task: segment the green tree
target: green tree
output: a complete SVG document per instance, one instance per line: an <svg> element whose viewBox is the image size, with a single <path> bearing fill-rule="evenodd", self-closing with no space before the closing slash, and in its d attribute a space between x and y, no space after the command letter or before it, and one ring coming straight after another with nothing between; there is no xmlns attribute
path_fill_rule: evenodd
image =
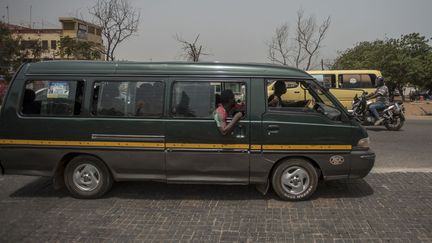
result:
<svg viewBox="0 0 432 243"><path fill-rule="evenodd" d="M412 34L403 35L398 39L392 39L378 40L370 42L361 42L354 47L343 51L335 61L334 69L377 69L381 71L386 79L388 85L392 91L396 89L402 94L403 88L408 83L424 88L432 86L431 71L431 58L432 48L429 44L429 40L418 33L410 33Z"/></svg>
<svg viewBox="0 0 432 243"><path fill-rule="evenodd" d="M60 41L58 54L59 54L61 58L72 59L93 60L101 58L101 48L95 43L77 40L67 36L61 38Z"/></svg>
<svg viewBox="0 0 432 243"><path fill-rule="evenodd" d="M12 36L10 31L4 23L0 23L0 75L5 76L5 79L9 81L11 77L13 72L20 64L21 50L19 40L15 40Z"/></svg>

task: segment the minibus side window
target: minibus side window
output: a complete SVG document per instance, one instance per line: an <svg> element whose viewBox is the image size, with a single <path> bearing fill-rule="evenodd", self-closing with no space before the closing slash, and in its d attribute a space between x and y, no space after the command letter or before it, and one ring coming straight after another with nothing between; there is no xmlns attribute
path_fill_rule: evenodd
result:
<svg viewBox="0 0 432 243"><path fill-rule="evenodd" d="M336 88L336 75L326 74L314 74L310 76L313 76L320 84L321 85L326 88Z"/></svg>
<svg viewBox="0 0 432 243"><path fill-rule="evenodd" d="M164 84L160 81L151 82L137 81L128 81L124 82L114 81L99 81L94 83L93 90L92 115L97 116L130 117L160 117L163 112Z"/></svg>
<svg viewBox="0 0 432 243"><path fill-rule="evenodd" d="M375 84L376 75L372 74L343 74L345 75L341 75L342 81L342 88L373 88Z"/></svg>
<svg viewBox="0 0 432 243"><path fill-rule="evenodd" d="M223 90L231 90L234 94L236 102L235 108L231 110L231 114L238 111L245 112L246 108L246 87L244 82L223 82L217 81L213 82L211 81L207 82L203 81L194 82L190 81L184 81L180 82L175 82L173 86L171 98L171 116L179 118L211 118L214 111L220 103L220 95Z"/></svg>
<svg viewBox="0 0 432 243"><path fill-rule="evenodd" d="M26 81L21 108L22 115L41 116L75 116L80 115L83 99L84 81L55 80L33 80L29 81Z"/></svg>

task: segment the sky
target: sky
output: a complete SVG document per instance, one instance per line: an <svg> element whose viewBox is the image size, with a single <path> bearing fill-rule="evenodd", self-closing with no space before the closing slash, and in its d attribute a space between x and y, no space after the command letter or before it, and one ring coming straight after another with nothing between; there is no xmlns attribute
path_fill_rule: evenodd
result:
<svg viewBox="0 0 432 243"><path fill-rule="evenodd" d="M268 62L266 45L271 39L276 28L285 22L290 25L291 37L293 37L297 10L302 8L306 15L314 15L319 22L331 15L331 25L320 53L320 59L334 59L340 51L353 47L357 42L388 38L397 38L404 34L418 32L428 38L432 38L432 0L426 0L304 0L213 0L129 0L131 4L139 10L141 15L138 33L120 45L116 53L116 59L135 61L174 61L182 60L180 46L174 38L176 33L191 41L200 33L199 41L210 55L202 57L207 61L236 62ZM35 27L53 28L60 27L58 16L81 16L87 20L92 20L87 10L94 5L95 0L0 0L0 15L7 22L7 6L9 7L9 23L29 25L30 19L30 10Z"/></svg>

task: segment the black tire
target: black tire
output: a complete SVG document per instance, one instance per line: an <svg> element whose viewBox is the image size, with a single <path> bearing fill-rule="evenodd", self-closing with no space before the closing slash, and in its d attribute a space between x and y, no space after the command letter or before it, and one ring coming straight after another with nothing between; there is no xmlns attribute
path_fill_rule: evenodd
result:
<svg viewBox="0 0 432 243"><path fill-rule="evenodd" d="M292 158L284 161L278 164L274 170L272 176L272 185L274 190L281 199L289 201L299 201L307 199L314 193L317 187L319 179L317 169L308 161L303 159L297 158ZM304 175L307 175L307 179L303 178L297 178L294 176L289 183L293 184L286 184L282 182L282 177L288 173L296 171ZM293 192L291 185L297 184L298 186L301 180L302 186L301 184L302 189L298 192ZM292 181L296 179L299 181Z"/></svg>
<svg viewBox="0 0 432 243"><path fill-rule="evenodd" d="M385 127L390 131L397 131L401 129L404 124L405 118L401 116L396 116L398 117L395 117L396 122L397 120L397 125L393 124L391 124L385 123Z"/></svg>
<svg viewBox="0 0 432 243"><path fill-rule="evenodd" d="M90 199L99 198L109 191L113 183L113 180L110 172L106 165L100 160L94 157L85 155L81 155L74 158L66 165L64 176L65 184L67 188L73 197L77 198L86 199ZM80 179L74 179L74 173L80 173ZM93 182L98 182L90 184L91 186L86 185L88 178Z"/></svg>

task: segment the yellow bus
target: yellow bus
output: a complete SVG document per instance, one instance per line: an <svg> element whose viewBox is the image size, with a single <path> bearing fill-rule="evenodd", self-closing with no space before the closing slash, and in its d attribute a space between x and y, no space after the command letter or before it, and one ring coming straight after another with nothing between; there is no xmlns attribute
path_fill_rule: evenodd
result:
<svg viewBox="0 0 432 243"><path fill-rule="evenodd" d="M382 76L381 72L377 70L310 70L306 72L312 76L320 83L325 87L330 89L330 91L347 109L351 109L352 105L352 100L356 94L360 95L364 91L369 93L375 91L375 81L378 76Z"/></svg>

